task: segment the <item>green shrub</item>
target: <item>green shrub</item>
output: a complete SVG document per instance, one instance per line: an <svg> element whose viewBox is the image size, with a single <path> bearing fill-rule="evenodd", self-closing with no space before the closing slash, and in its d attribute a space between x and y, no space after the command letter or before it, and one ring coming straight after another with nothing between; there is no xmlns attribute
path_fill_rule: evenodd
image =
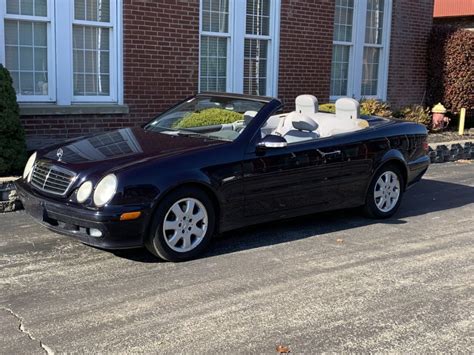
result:
<svg viewBox="0 0 474 355"><path fill-rule="evenodd" d="M323 104L319 105L319 111L323 112L334 113L335 113L335 104L331 103L325 103L327 104Z"/></svg>
<svg viewBox="0 0 474 355"><path fill-rule="evenodd" d="M0 176L15 174L19 174L24 166L26 161L26 148L24 131L20 123L19 114L19 108L16 99L16 94L12 84L12 79L7 69L0 63Z"/></svg>
<svg viewBox="0 0 474 355"><path fill-rule="evenodd" d="M236 112L218 108L212 108L192 113L185 117L176 124L175 123L174 128L180 129L181 128L190 128L195 127L216 125L232 123L243 119L243 115Z"/></svg>
<svg viewBox="0 0 474 355"><path fill-rule="evenodd" d="M398 112L393 115L396 117L405 120L418 123L423 124L427 126L431 123L430 109L424 107L420 105L411 105L403 108L398 111Z"/></svg>
<svg viewBox="0 0 474 355"><path fill-rule="evenodd" d="M374 116L387 117L391 117L393 113L390 108L390 106L387 102L379 101L375 99L363 99L360 103L361 114L365 115Z"/></svg>
<svg viewBox="0 0 474 355"><path fill-rule="evenodd" d="M365 99L360 101L360 105L361 115L372 115L386 117L392 117L392 112L388 103L375 100L376 99ZM336 111L334 103L328 103L319 105L319 111L323 112L334 113Z"/></svg>
<svg viewBox="0 0 474 355"><path fill-rule="evenodd" d="M455 28L443 25L439 25L433 27L429 43L428 60L428 69L427 104L431 107L441 101L449 111L456 113L462 108L466 108L469 116L474 110L474 65L472 64L474 60L474 32L468 30Z"/></svg>

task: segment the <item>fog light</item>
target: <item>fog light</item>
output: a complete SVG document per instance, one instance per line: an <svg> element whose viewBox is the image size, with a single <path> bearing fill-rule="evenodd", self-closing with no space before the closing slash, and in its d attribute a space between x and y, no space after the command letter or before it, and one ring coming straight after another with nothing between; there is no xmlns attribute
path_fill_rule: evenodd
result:
<svg viewBox="0 0 474 355"><path fill-rule="evenodd" d="M97 237L95 238L102 237L102 233L99 229L91 228L88 230L88 234L92 237Z"/></svg>

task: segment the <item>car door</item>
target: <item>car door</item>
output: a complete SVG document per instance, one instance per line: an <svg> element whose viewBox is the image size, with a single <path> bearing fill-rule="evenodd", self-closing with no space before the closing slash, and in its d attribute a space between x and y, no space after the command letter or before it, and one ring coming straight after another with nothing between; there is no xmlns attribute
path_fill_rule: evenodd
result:
<svg viewBox="0 0 474 355"><path fill-rule="evenodd" d="M329 209L337 202L337 188L342 160L342 155L329 144L317 148L315 141L301 143L294 143L282 148L269 148L260 151L255 148L249 150L245 156L243 164L243 178L245 201L245 215L250 219L254 218L262 221L261 216L288 217L288 216Z"/></svg>
<svg viewBox="0 0 474 355"><path fill-rule="evenodd" d="M342 161L338 183L338 194L340 202L339 208L357 207L364 204L366 191L372 175L373 163L373 156L366 142L350 138L347 141L338 145L341 152L341 157ZM378 143L383 144L383 142Z"/></svg>

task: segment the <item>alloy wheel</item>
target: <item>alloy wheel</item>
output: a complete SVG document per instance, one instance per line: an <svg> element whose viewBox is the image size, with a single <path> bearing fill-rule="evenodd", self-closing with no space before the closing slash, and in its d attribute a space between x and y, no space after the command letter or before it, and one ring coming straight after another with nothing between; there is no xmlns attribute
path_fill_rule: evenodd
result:
<svg viewBox="0 0 474 355"><path fill-rule="evenodd" d="M400 193L401 189L400 181L396 173L390 171L386 171L380 176L375 185L374 190L374 197L375 203L378 209L383 212L390 212L397 204L400 197Z"/></svg>
<svg viewBox="0 0 474 355"><path fill-rule="evenodd" d="M166 244L174 251L179 253L183 253L191 251L197 247L203 240L206 234L208 226L208 213L203 203L196 199L192 198L184 198L174 203L169 209L165 216L163 224L163 233Z"/></svg>

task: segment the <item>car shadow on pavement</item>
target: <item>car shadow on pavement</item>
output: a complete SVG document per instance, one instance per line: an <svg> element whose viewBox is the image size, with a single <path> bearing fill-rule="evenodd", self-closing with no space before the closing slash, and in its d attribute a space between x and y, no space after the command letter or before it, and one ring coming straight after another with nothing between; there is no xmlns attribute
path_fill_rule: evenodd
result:
<svg viewBox="0 0 474 355"><path fill-rule="evenodd" d="M375 220L366 218L360 214L360 209L350 209L327 212L310 215L247 227L234 231L223 233L211 243L209 250L199 258L205 258L272 245L294 241L314 236L320 236L326 234L374 224L403 224L408 223L405 218L414 217L430 213L462 207L474 203L474 187L454 183L432 180L424 180L407 191L399 210L392 218L384 220ZM143 263L155 263L161 261L144 249L113 251L116 256Z"/></svg>

